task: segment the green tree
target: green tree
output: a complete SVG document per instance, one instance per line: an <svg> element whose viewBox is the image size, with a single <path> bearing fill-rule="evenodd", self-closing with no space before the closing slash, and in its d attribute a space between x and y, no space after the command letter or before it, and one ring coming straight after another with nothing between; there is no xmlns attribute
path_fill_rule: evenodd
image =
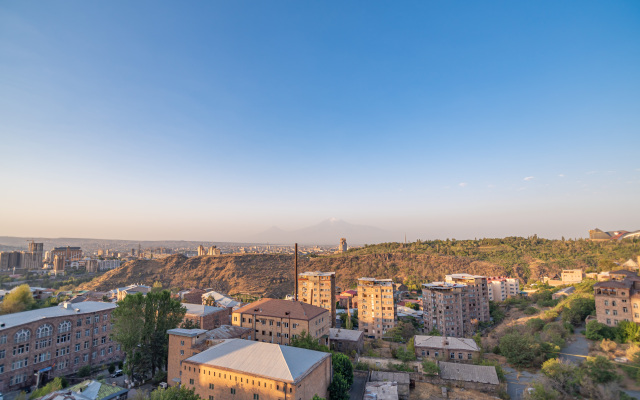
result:
<svg viewBox="0 0 640 400"><path fill-rule="evenodd" d="M526 324L533 332L537 332L541 331L544 327L545 323L542 319L538 318L533 318L529 320L528 320Z"/></svg>
<svg viewBox="0 0 640 400"><path fill-rule="evenodd" d="M549 359L542 364L541 372L553 383L554 388L564 393L573 394L579 389L579 380L580 378L577 373L577 369L573 364L557 359Z"/></svg>
<svg viewBox="0 0 640 400"><path fill-rule="evenodd" d="M350 360L346 355L339 353L332 353L332 364L334 371L334 373L342 375L346 381L349 387L353 384L353 378L354 380L353 371L353 366Z"/></svg>
<svg viewBox="0 0 640 400"><path fill-rule="evenodd" d="M604 356L598 356L596 357L588 357L583 366L588 376L592 378L594 382L602 384L619 380L622 378L617 374L615 365Z"/></svg>
<svg viewBox="0 0 640 400"><path fill-rule="evenodd" d="M537 382L532 385L531 389L534 390L529 391L526 398L533 400L555 400L561 398L560 393L553 389L545 387L542 383L537 383Z"/></svg>
<svg viewBox="0 0 640 400"><path fill-rule="evenodd" d="M394 341L401 342L406 342L415 335L416 331L414 325L408 322L400 321L396 326L391 329L389 329L385 335L386 338L390 338Z"/></svg>
<svg viewBox="0 0 640 400"><path fill-rule="evenodd" d="M562 318L564 322L568 322L575 326L579 326L583 323L584 319L594 311L595 311L595 302L593 298L577 298L570 301L567 307L563 310L562 314Z"/></svg>
<svg viewBox="0 0 640 400"><path fill-rule="evenodd" d="M436 375L440 373L440 369L436 362L425 359L422 363L423 373L431 376Z"/></svg>
<svg viewBox="0 0 640 400"><path fill-rule="evenodd" d="M592 320L587 323L586 328L585 335L587 339L598 341L605 339L613 339L615 336L615 329L601 323L596 320Z"/></svg>
<svg viewBox="0 0 640 400"><path fill-rule="evenodd" d="M79 369L78 374L77 372L78 377L87 377L91 375L91 367L87 365L85 365Z"/></svg>
<svg viewBox="0 0 640 400"><path fill-rule="evenodd" d="M163 290L163 286L161 282L157 281L152 285L151 291L154 292L158 292Z"/></svg>
<svg viewBox="0 0 640 400"><path fill-rule="evenodd" d="M350 400L349 390L350 386L349 386L347 381L341 374L335 373L332 381L329 386L330 400Z"/></svg>
<svg viewBox="0 0 640 400"><path fill-rule="evenodd" d="M145 374L151 371L152 377L159 368L166 367L168 352L168 339L167 330L178 327L184 317L186 310L178 300L172 299L169 290L150 292L145 296L140 293L129 295L119 302L117 307L113 312L114 329L113 334L114 339L120 344L127 357L127 363L126 368L131 376L137 371Z"/></svg>
<svg viewBox="0 0 640 400"><path fill-rule="evenodd" d="M191 319L185 319L183 323L180 326L180 328L185 329L197 329L201 327L193 320Z"/></svg>
<svg viewBox="0 0 640 400"><path fill-rule="evenodd" d="M179 385L174 385L176 386L171 386L166 389L159 388L153 391L149 395L149 400L201 400L200 396L196 394L194 389L189 389L183 386Z"/></svg>
<svg viewBox="0 0 640 400"><path fill-rule="evenodd" d="M317 339L313 337L304 330L303 330L301 334L296 337L292 337L290 340L290 346L308 349L317 351L326 352L330 351L328 347L319 343Z"/></svg>
<svg viewBox="0 0 640 400"><path fill-rule="evenodd" d="M316 394L315 394L313 398L311 399L314 400L327 400L324 398L322 398Z"/></svg>
<svg viewBox="0 0 640 400"><path fill-rule="evenodd" d="M619 337L621 342L636 342L640 340L640 330L637 324L633 322L627 321L622 321L618 324L617 328Z"/></svg>
<svg viewBox="0 0 640 400"><path fill-rule="evenodd" d="M0 305L1 314L10 314L32 309L36 303L32 295L31 290L28 284L24 284L15 288L8 293Z"/></svg>
<svg viewBox="0 0 640 400"><path fill-rule="evenodd" d="M506 357L509 363L519 367L534 366L534 361L540 352L540 347L530 335L523 335L517 332L512 332L503 336L500 340L499 345L500 353Z"/></svg>

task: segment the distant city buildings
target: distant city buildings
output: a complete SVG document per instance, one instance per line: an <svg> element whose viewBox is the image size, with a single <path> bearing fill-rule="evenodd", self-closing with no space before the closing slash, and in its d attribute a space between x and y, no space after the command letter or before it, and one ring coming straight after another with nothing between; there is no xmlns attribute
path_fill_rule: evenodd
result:
<svg viewBox="0 0 640 400"><path fill-rule="evenodd" d="M591 241L601 241L618 240L629 239L640 238L640 230L635 231L631 232L623 230L615 231L610 231L606 232L597 228L589 231L589 237Z"/></svg>
<svg viewBox="0 0 640 400"><path fill-rule="evenodd" d="M307 272L299 274L298 279L298 300L306 303L327 309L331 314L331 327L335 327L336 313L335 272L317 272Z"/></svg>
<svg viewBox="0 0 640 400"><path fill-rule="evenodd" d="M583 279L583 271L580 269L574 269L570 270L563 270L559 275L555 275L553 278L545 277L543 278L543 282L548 284L551 286L574 285L573 284L581 283Z"/></svg>
<svg viewBox="0 0 640 400"><path fill-rule="evenodd" d="M387 331L396 326L396 311L394 291L394 285L392 279L386 279L366 278L359 278L357 287L358 295L358 316L359 330L363 331L366 336L372 338L382 338Z"/></svg>
<svg viewBox="0 0 640 400"><path fill-rule="evenodd" d="M200 245L198 248L198 256L212 256L221 255L221 250L216 247L217 246L212 246L208 248L203 247L205 246Z"/></svg>

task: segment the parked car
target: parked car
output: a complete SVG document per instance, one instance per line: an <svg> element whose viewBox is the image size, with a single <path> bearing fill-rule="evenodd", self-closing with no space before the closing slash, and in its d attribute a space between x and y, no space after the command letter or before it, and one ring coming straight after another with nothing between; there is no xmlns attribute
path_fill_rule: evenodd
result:
<svg viewBox="0 0 640 400"><path fill-rule="evenodd" d="M121 370L117 370L110 376L113 378L119 377L123 375L123 371Z"/></svg>

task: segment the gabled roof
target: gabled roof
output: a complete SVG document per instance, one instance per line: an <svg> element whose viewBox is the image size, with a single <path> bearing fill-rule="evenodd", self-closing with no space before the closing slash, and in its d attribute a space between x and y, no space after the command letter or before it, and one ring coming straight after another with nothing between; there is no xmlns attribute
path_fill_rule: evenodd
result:
<svg viewBox="0 0 640 400"><path fill-rule="evenodd" d="M56 306L10 314L0 316L0 331L36 321L40 320L44 321L48 318L67 316L70 318L88 313L100 312L116 308L116 304L103 302L86 301L84 302L72 304L73 303L64 302Z"/></svg>
<svg viewBox="0 0 640 400"><path fill-rule="evenodd" d="M256 301L234 311L240 313L252 314L258 316L264 316L282 318L289 318L301 320L310 320L324 313L331 314L326 309L297 301L278 299L263 298L263 299Z"/></svg>
<svg viewBox="0 0 640 400"><path fill-rule="evenodd" d="M250 333L254 330L251 328L243 327L231 325L223 325L207 332L206 335L208 339L226 339L239 338L242 334Z"/></svg>
<svg viewBox="0 0 640 400"><path fill-rule="evenodd" d="M269 343L237 339L226 339L204 351L183 361L183 363L191 363L210 366L290 383L296 383L315 369L322 362L331 354L311 350Z"/></svg>
<svg viewBox="0 0 640 400"><path fill-rule="evenodd" d="M329 337L330 340L351 341L357 342L364 335L364 331L333 328L330 328Z"/></svg>
<svg viewBox="0 0 640 400"><path fill-rule="evenodd" d="M202 305L200 304L182 303L182 306L186 308L186 315L197 315L202 316L211 314L223 310L223 308L219 307Z"/></svg>
<svg viewBox="0 0 640 400"><path fill-rule="evenodd" d="M417 347L439 348L449 350L479 351L480 349L473 339L450 337L416 335L414 341L414 346Z"/></svg>
<svg viewBox="0 0 640 400"><path fill-rule="evenodd" d="M639 264L632 259L630 259L623 264L622 265L623 267L634 268L638 268Z"/></svg>

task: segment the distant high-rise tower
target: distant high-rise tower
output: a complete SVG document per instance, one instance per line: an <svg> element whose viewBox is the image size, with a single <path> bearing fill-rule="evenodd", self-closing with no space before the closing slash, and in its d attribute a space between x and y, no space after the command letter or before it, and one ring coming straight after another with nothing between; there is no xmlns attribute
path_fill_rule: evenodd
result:
<svg viewBox="0 0 640 400"><path fill-rule="evenodd" d="M199 245L197 250L198 254L198 256L203 256L207 254L207 253L203 245Z"/></svg>
<svg viewBox="0 0 640 400"><path fill-rule="evenodd" d="M340 244L338 250L339 253L343 253L347 252L348 248L346 238L341 238L340 240Z"/></svg>
<svg viewBox="0 0 640 400"><path fill-rule="evenodd" d="M62 273L64 273L65 261L65 257L60 255L55 255L53 261L53 268L54 272L56 275Z"/></svg>
<svg viewBox="0 0 640 400"><path fill-rule="evenodd" d="M35 243L34 241L30 241L28 245L28 252L22 252L21 263L21 267L25 269L38 269L42 268L43 254L43 243Z"/></svg>

